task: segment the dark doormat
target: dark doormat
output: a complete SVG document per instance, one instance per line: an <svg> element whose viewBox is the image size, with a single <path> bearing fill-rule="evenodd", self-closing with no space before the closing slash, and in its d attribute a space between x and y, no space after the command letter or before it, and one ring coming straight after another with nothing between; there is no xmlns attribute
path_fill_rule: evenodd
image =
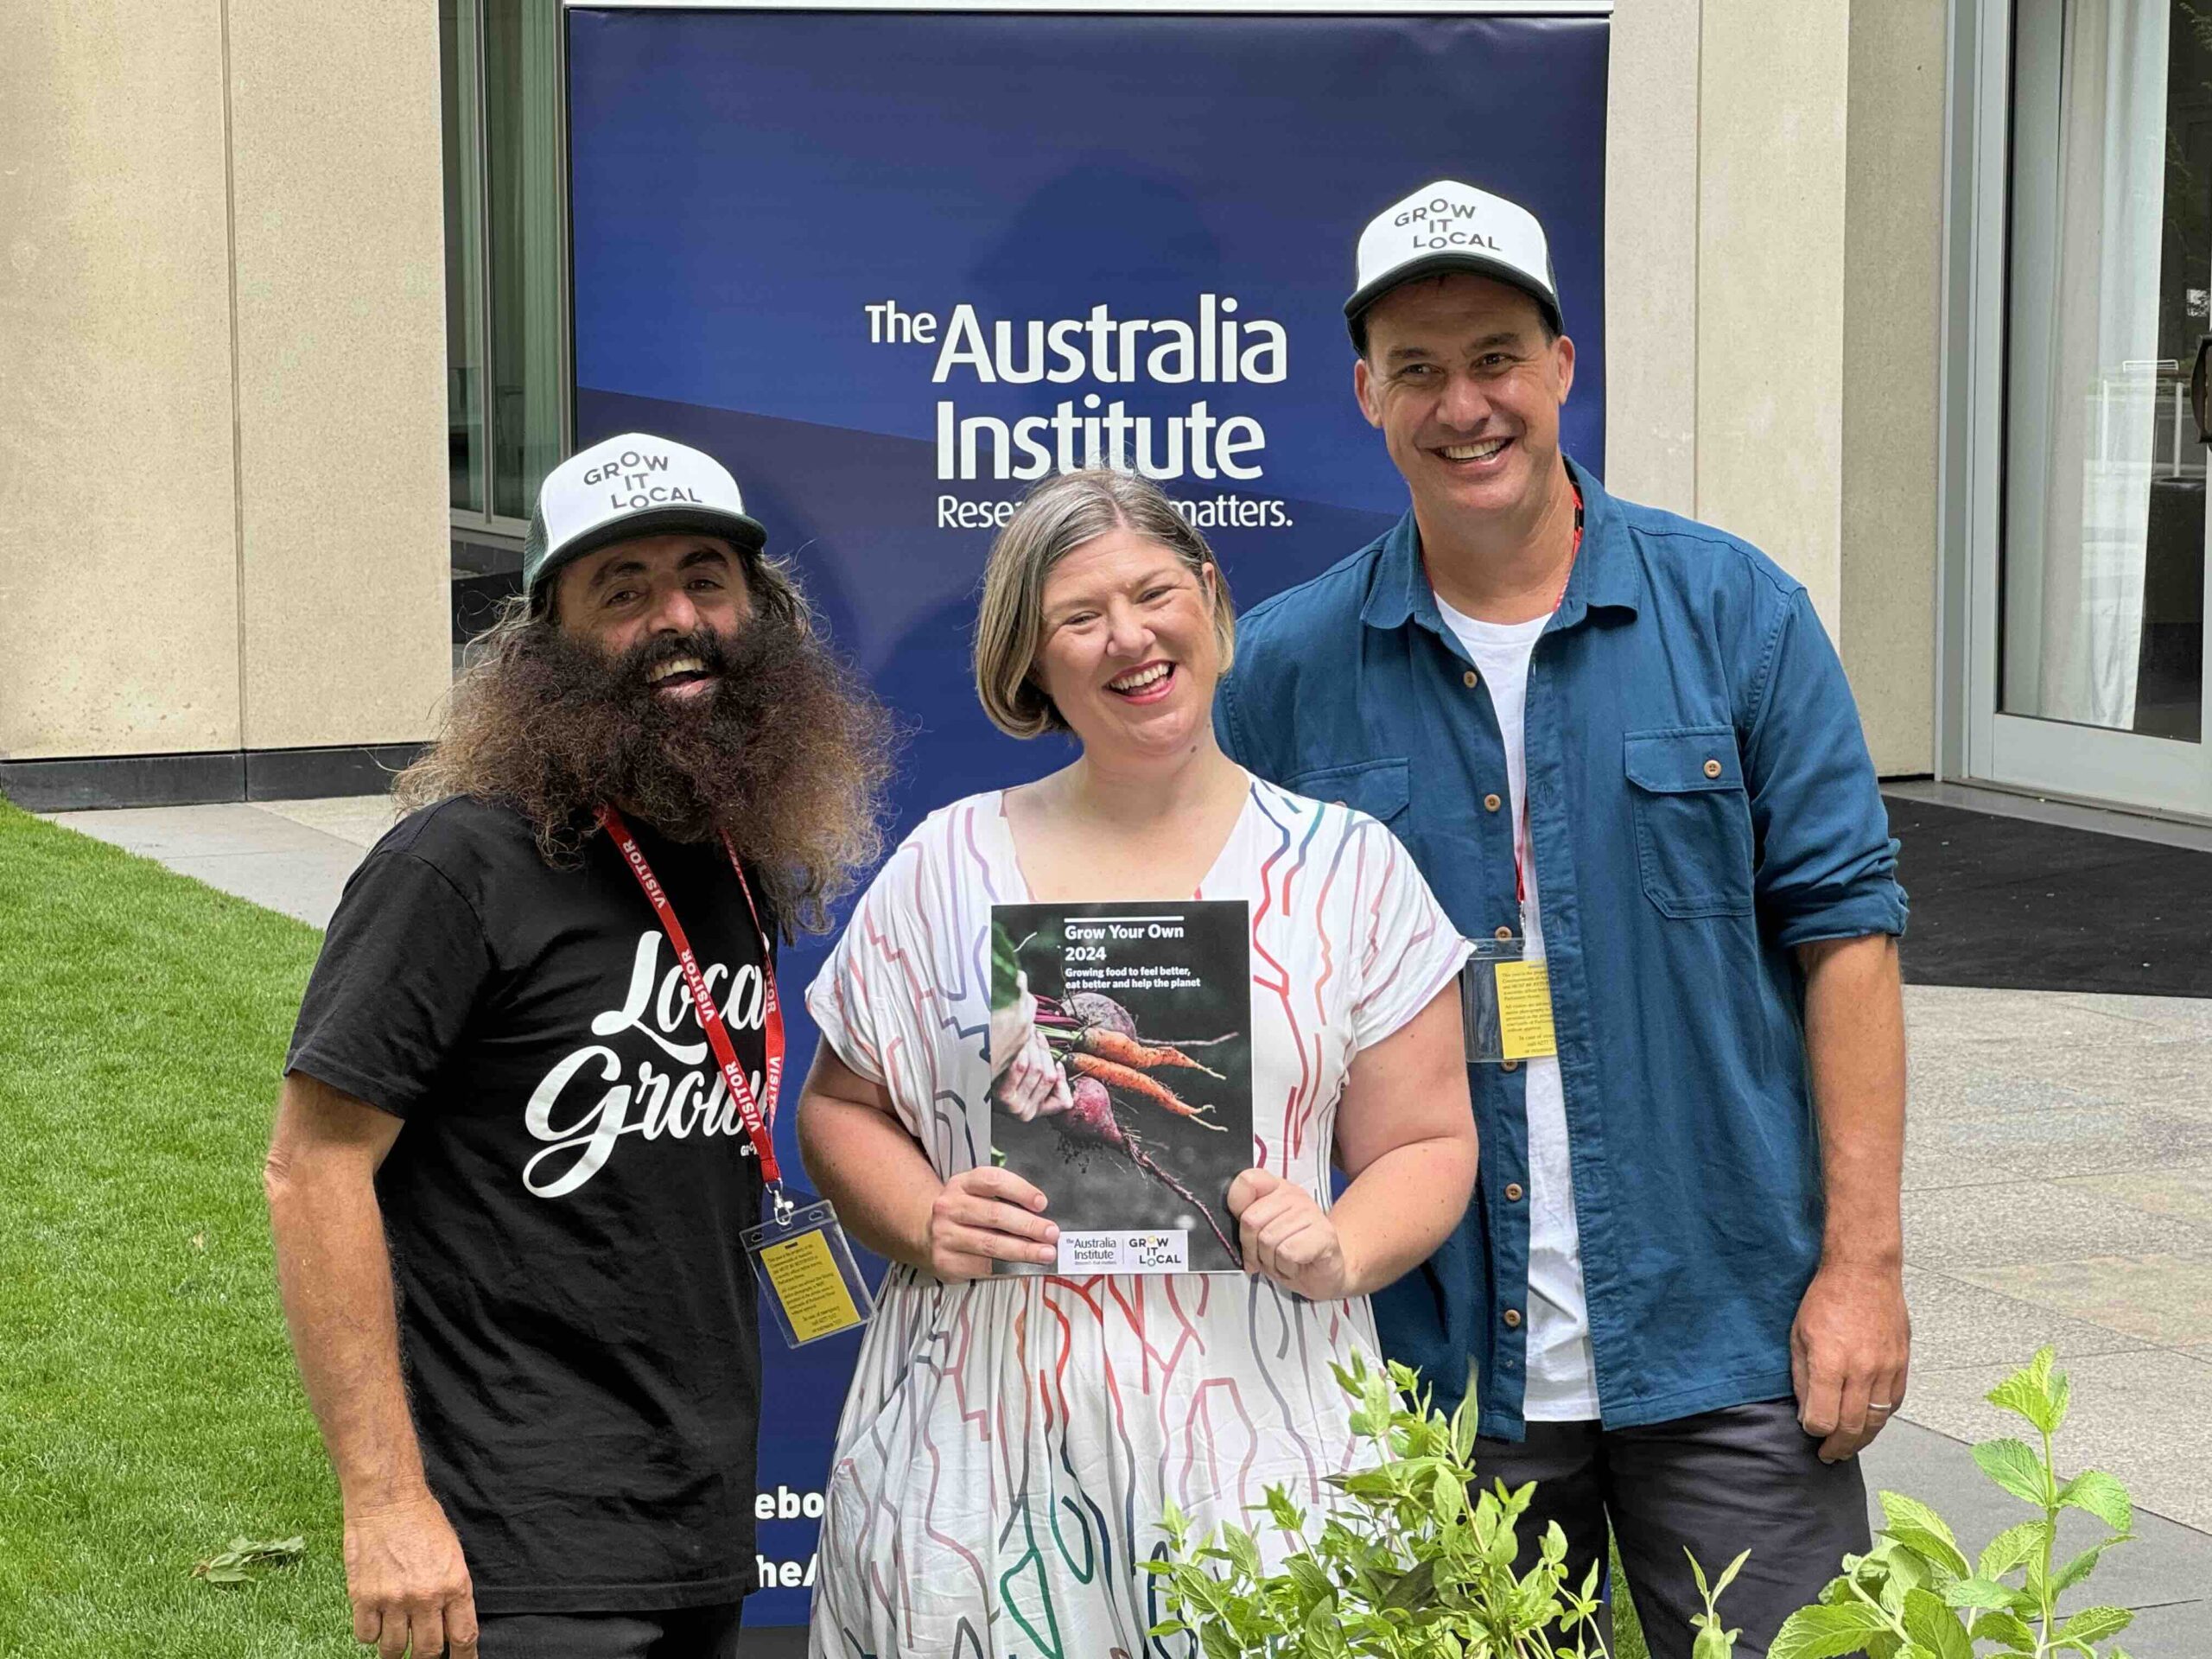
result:
<svg viewBox="0 0 2212 1659"><path fill-rule="evenodd" d="M1907 983L2212 997L2212 853L2164 847L2151 842L1891 798L1887 803L1892 832L1902 842L1898 874L1910 896L1910 914L1901 958Z"/></svg>

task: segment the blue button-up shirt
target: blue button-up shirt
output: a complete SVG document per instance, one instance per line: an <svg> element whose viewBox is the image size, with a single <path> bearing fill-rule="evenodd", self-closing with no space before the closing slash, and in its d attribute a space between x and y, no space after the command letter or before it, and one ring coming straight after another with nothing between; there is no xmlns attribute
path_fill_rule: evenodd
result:
<svg viewBox="0 0 2212 1659"><path fill-rule="evenodd" d="M1789 1331L1821 1254L1824 1196L1803 1046L1802 974L1793 950L1811 941L1903 931L1905 912L1884 807L1845 673L1802 587L1751 546L1710 527L1612 498L1579 467L1586 533L1557 612L1533 648L1524 730L1529 825L1552 990L1590 1330L1603 1421L1618 1427L1791 1395ZM1401 836L1463 934L1519 933L1510 810L1485 810L1484 796L1508 794L1503 744L1485 685L1439 612L1412 515L1318 578L1262 602L1239 621L1235 665L1216 702L1217 729L1228 753L1260 776L1369 811ZM1525 1071L1476 1064L1469 1071L1483 1155L1476 1196L1458 1229L1426 1265L1373 1298L1385 1352L1418 1367L1447 1410L1476 1374L1484 1435L1521 1437L1529 1233Z"/></svg>

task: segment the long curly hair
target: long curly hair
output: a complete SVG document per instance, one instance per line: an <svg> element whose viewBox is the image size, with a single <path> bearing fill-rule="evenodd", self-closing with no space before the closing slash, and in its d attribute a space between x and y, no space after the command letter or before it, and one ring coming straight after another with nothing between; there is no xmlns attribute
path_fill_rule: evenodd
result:
<svg viewBox="0 0 2212 1659"><path fill-rule="evenodd" d="M652 638L615 658L562 628L553 610L514 600L471 649L471 663L450 689L434 745L394 779L394 797L409 810L460 795L507 805L526 819L548 863L574 866L596 828L593 810L608 801L669 836L690 842L722 833L760 880L782 925L802 932L827 931L830 905L880 856L882 793L891 774L896 733L887 712L823 645L804 598L779 563L753 556L744 562L753 612L741 632L726 639L711 630ZM653 694L645 674L656 663L681 655L698 656L721 681L696 702L672 709Z"/></svg>

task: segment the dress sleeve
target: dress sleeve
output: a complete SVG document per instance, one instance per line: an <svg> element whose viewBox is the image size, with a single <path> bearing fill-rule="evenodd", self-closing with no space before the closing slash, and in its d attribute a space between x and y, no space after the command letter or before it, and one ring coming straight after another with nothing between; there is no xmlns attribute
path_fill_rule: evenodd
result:
<svg viewBox="0 0 2212 1659"><path fill-rule="evenodd" d="M1377 1044L1408 1022L1456 977L1471 949L1439 904L1410 855L1384 825L1370 820L1360 823L1365 869L1359 899L1359 988L1352 1011L1352 1052Z"/></svg>
<svg viewBox="0 0 2212 1659"><path fill-rule="evenodd" d="M475 911L436 867L409 851L374 852L347 882L306 990L285 1065L397 1116L407 1117L434 1100L437 1077L461 1039L492 966L492 955Z"/></svg>
<svg viewBox="0 0 2212 1659"><path fill-rule="evenodd" d="M926 971L926 963L912 945L919 931L914 912L924 874L918 847L911 840L898 849L869 885L806 994L807 1007L821 1033L839 1058L855 1072L899 1098L899 1071L912 1065L920 1039L917 1010L924 988L911 979Z"/></svg>

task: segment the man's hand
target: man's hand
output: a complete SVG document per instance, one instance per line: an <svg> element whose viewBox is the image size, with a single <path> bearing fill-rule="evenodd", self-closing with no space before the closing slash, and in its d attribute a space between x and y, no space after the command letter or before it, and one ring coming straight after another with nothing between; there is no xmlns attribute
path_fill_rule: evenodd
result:
<svg viewBox="0 0 2212 1659"><path fill-rule="evenodd" d="M1808 1433L1822 1439L1818 1453L1824 1462L1838 1462L1855 1455L1876 1437L1904 1400L1909 1366L1910 1324L1897 1268L1825 1264L1815 1274L1800 1306L1791 1332L1792 1372L1801 1423Z"/></svg>
<svg viewBox="0 0 2212 1659"><path fill-rule="evenodd" d="M345 1518L344 1557L356 1642L376 1647L383 1659L398 1659L410 1652L418 1659L448 1654L454 1659L475 1659L479 1632L471 1581L458 1537L435 1498L427 1491L382 1505L349 1506Z"/></svg>
<svg viewBox="0 0 2212 1659"><path fill-rule="evenodd" d="M1040 1214L1047 1200L1038 1188L1007 1169L980 1166L958 1173L944 1183L932 1202L923 1241L923 1255L931 1274L948 1281L989 1277L995 1260L1050 1266L1057 1262L1058 1226Z"/></svg>
<svg viewBox="0 0 2212 1659"><path fill-rule="evenodd" d="M992 1012L989 1033L990 1057L995 1067L994 1092L1020 1122L1028 1122L1039 1116L1065 1111L1071 1103L1071 1090L1065 1071L1035 1023L1037 1003L1023 974L1017 976L1017 998L1014 1002Z"/></svg>
<svg viewBox="0 0 2212 1659"><path fill-rule="evenodd" d="M1247 1273L1262 1273L1284 1288L1311 1300L1333 1300L1347 1296L1352 1276L1338 1231L1328 1215L1301 1185L1255 1166L1239 1173L1227 1192L1228 1207L1239 1224L1239 1242Z"/></svg>

